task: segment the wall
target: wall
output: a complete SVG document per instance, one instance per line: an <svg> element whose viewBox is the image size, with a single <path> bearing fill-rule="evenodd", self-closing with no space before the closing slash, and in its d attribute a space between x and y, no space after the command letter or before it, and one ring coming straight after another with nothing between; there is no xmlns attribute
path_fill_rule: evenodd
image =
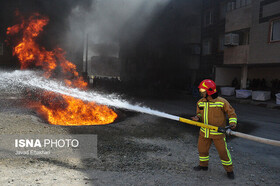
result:
<svg viewBox="0 0 280 186"><path fill-rule="evenodd" d="M237 46L225 48L224 53L224 64L246 64L248 63L249 49L249 45L239 45L241 46Z"/></svg>
<svg viewBox="0 0 280 186"><path fill-rule="evenodd" d="M251 27L252 22L252 18L251 16L252 8L250 4L249 6L248 6L233 10L234 11L227 12L226 17L226 21L225 32L229 32L237 30L239 30Z"/></svg>
<svg viewBox="0 0 280 186"><path fill-rule="evenodd" d="M248 72L248 79L252 80L253 79L263 79L263 77L266 81L268 86L271 86L271 80L276 79L280 79L280 67L249 67Z"/></svg>
<svg viewBox="0 0 280 186"><path fill-rule="evenodd" d="M215 71L215 82L217 85L218 86L231 86L233 79L236 78L238 79L238 82L240 82L241 73L241 69L240 68L226 67L216 67Z"/></svg>
<svg viewBox="0 0 280 186"><path fill-rule="evenodd" d="M280 13L280 9L278 9L278 13L273 9L273 6L269 5L264 6L263 8L264 12L260 12L260 0L255 0L257 1L253 1L253 22L251 30L250 43L249 65L250 64L268 64L266 63L280 64L280 42L270 43L268 42L269 36L270 26L269 22L270 18L273 19L272 17L267 17L267 15L271 15L267 13L269 12L268 8L271 8L271 12L274 12L275 16ZM260 13L263 14L260 18Z"/></svg>
<svg viewBox="0 0 280 186"><path fill-rule="evenodd" d="M223 64L224 51L219 49L220 45L219 38L223 35L225 34L225 17L220 15L220 9L222 4L227 2L224 0L203 0L202 11L203 14L202 18L202 22L205 23L205 14L210 11L214 12L213 13L212 20L212 24L208 25L203 24L201 33L202 37L202 47L203 45L203 41L208 40L212 42L210 42L211 48L210 46L211 54L207 55L201 55L201 60L199 72L199 77L198 79L214 78L215 75L213 70L214 66L218 66Z"/></svg>

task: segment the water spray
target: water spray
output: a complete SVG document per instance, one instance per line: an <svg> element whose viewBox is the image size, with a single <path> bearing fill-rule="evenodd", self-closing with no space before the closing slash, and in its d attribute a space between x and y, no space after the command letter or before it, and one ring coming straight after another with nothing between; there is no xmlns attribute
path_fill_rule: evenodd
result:
<svg viewBox="0 0 280 186"><path fill-rule="evenodd" d="M18 93L22 91L27 88L32 89L40 89L77 98L81 100L114 107L143 113L173 120L188 124L213 130L219 132L227 134L258 142L276 146L280 146L280 141L267 139L246 134L234 131L232 131L228 128L224 128L210 125L199 122L193 121L188 119L173 115L162 112L138 105L133 105L126 101L121 99L116 95L102 95L96 92L87 92L76 88L72 88L66 87L63 83L56 80L45 79L40 72L28 71L15 71L13 72L0 72L0 90L9 91L9 93Z"/></svg>

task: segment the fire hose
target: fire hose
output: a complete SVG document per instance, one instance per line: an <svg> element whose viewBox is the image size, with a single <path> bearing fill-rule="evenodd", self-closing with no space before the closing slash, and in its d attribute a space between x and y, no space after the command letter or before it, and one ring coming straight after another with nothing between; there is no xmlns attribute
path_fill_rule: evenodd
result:
<svg viewBox="0 0 280 186"><path fill-rule="evenodd" d="M277 146L280 146L280 141L268 139L251 135L245 134L240 132L232 131L229 127L231 126L225 127L227 128L219 127L215 126L206 124L199 122L184 118L179 117L179 121L184 123L200 127L202 127L213 130L217 132L220 132L229 135L235 136L246 139L254 141L261 143Z"/></svg>

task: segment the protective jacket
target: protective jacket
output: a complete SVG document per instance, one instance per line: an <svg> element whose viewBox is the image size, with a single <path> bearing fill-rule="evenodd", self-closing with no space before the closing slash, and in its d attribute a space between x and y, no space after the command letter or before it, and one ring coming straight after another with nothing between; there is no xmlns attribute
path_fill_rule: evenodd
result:
<svg viewBox="0 0 280 186"><path fill-rule="evenodd" d="M222 127L226 127L227 120L226 115L227 113L229 120L229 124L232 125L236 125L237 123L237 116L234 109L227 100L221 97L217 97L217 98L208 100L205 98L200 99L197 103L197 115L200 119L200 121L206 124L210 124L214 126ZM224 134L208 129L201 127L201 131L205 134L204 138L209 138L209 135L220 135Z"/></svg>

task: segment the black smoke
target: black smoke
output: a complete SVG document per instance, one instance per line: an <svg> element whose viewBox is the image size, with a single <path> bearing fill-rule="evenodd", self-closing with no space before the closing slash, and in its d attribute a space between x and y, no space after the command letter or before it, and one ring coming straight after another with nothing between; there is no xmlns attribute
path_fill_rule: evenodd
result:
<svg viewBox="0 0 280 186"><path fill-rule="evenodd" d="M63 34L69 29L68 22L68 17L71 13L72 9L79 6L85 11L90 11L92 6L93 1L91 0L32 0L15 0L11 1L6 1L1 3L2 10L1 11L1 18L0 22L7 27L17 23L18 19L15 16L15 12L18 11L25 17L29 17L31 15L35 12L37 12L43 15L48 16L50 20L48 25L46 27L42 36L44 43L47 47L52 47L58 45L62 42ZM0 30L5 30L5 27Z"/></svg>
<svg viewBox="0 0 280 186"><path fill-rule="evenodd" d="M19 12L22 17L26 19L30 16L36 12L40 14L49 18L49 23L45 27L43 31L38 38L38 43L42 46L46 48L47 50L51 50L57 47L62 47L64 49L65 33L69 31L69 16L74 8L80 8L84 12L90 12L93 6L94 0L14 0L10 1L1 1L0 12L0 42L4 42L7 38L6 33L7 28L21 22L18 16L16 16L16 12ZM6 55L5 59L6 63L11 66L16 66L12 64L18 64L16 58L11 59L8 54L11 54L11 46L5 45ZM81 46L75 47L79 50L72 52L72 56L80 56L78 60L81 60L82 60L82 50L83 46L80 44ZM80 61L76 63L81 63Z"/></svg>

